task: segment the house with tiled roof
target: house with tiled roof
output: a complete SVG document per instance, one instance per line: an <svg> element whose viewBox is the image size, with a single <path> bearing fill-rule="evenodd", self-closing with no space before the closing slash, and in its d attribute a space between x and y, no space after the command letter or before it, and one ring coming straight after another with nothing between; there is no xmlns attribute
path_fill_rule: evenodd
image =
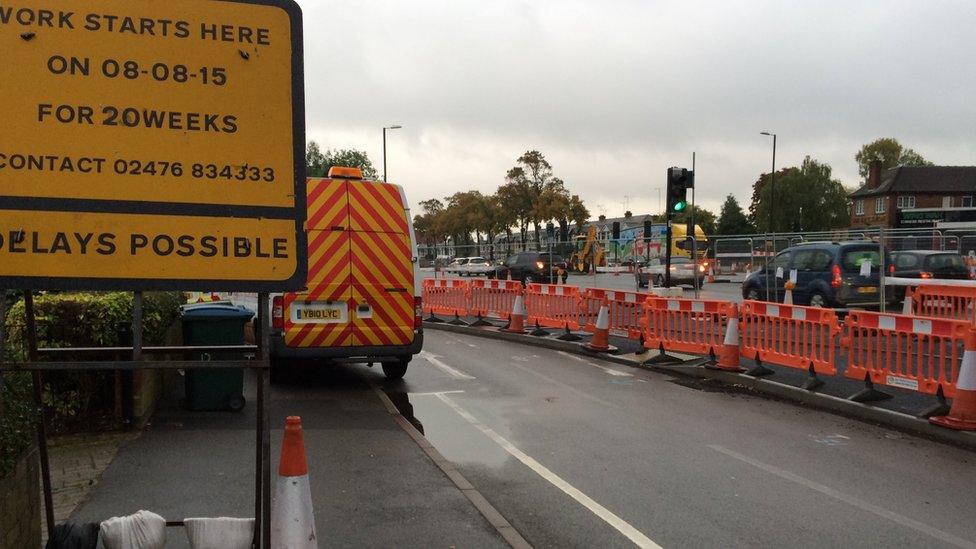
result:
<svg viewBox="0 0 976 549"><path fill-rule="evenodd" d="M849 195L851 202L851 229L878 227L894 228L899 226L899 212L903 210L970 208L975 207L974 198L976 194L976 166L923 166L911 167L905 166L893 168L882 174L880 160L871 164L868 178L864 185Z"/></svg>

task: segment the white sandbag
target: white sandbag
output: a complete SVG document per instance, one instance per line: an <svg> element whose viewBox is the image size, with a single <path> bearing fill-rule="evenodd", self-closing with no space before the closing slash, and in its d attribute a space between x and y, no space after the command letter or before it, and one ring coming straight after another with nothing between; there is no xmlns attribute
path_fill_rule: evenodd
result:
<svg viewBox="0 0 976 549"><path fill-rule="evenodd" d="M134 514L124 517L114 517L102 522L100 526L100 540L106 549L163 549L165 542L165 534L166 522L164 518L152 512L141 510Z"/></svg>
<svg viewBox="0 0 976 549"><path fill-rule="evenodd" d="M249 549L252 545L255 519L245 518L237 518L219 517L217 518L188 518L184 520L185 528L192 549Z"/></svg>

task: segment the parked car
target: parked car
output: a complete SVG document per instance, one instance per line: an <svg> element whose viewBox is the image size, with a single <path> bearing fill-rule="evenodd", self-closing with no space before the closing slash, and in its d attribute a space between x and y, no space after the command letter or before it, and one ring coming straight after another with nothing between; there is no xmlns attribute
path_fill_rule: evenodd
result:
<svg viewBox="0 0 976 549"><path fill-rule="evenodd" d="M671 286L677 286L685 284L694 285L697 277L699 288L703 285L706 273L704 265L692 262L691 258L683 257L671 257ZM658 259L652 259L650 265L641 267L634 273L639 288L646 288L652 280L655 286L664 286L666 281L665 272L665 265Z"/></svg>
<svg viewBox="0 0 976 549"><path fill-rule="evenodd" d="M891 252L889 259L888 275L901 278L938 279L972 279L964 257L958 253L952 252L924 250L908 250ZM905 295L905 286L892 286L887 289L897 301L903 300Z"/></svg>
<svg viewBox="0 0 976 549"><path fill-rule="evenodd" d="M461 276L477 276L484 275L491 268L491 263L483 257L472 257L463 265L458 268L457 273Z"/></svg>
<svg viewBox="0 0 976 549"><path fill-rule="evenodd" d="M568 277L568 264L564 258L544 252L522 252L508 258L500 265L489 269L486 274L488 278L505 279L511 276L512 280L517 280L526 285L530 283L555 283L558 279L565 283Z"/></svg>
<svg viewBox="0 0 976 549"><path fill-rule="evenodd" d="M742 294L744 299L782 302L785 296L785 282L790 279L791 270L797 270L796 284L793 290L793 300L795 304L822 307L877 306L879 302L880 260L880 249L877 243L863 241L846 242L813 242L801 244L787 248L770 260L768 266L760 265L758 270L747 276L742 287ZM861 274L863 269L869 273L865 276ZM891 303L897 301L888 296ZM767 294L767 283L770 290Z"/></svg>
<svg viewBox="0 0 976 549"><path fill-rule="evenodd" d="M470 258L466 257L459 257L450 262L444 270L448 273L459 273L460 269L466 264Z"/></svg>

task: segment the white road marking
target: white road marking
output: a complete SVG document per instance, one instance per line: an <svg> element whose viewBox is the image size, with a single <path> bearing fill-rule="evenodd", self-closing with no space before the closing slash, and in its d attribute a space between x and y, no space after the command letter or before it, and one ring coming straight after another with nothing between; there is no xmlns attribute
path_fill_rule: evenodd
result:
<svg viewBox="0 0 976 549"><path fill-rule="evenodd" d="M451 334L447 333L448 337L459 343L463 344L471 348L478 348L478 346L474 344L468 342L462 339Z"/></svg>
<svg viewBox="0 0 976 549"><path fill-rule="evenodd" d="M522 451L492 429L482 423L446 395L436 395L439 399L449 406L463 418L504 449L510 454L550 483L565 493L629 539L637 546L643 548L660 548L660 546L634 527L601 505Z"/></svg>
<svg viewBox="0 0 976 549"><path fill-rule="evenodd" d="M451 390L447 391L422 392L415 392L407 393L411 396L435 396L445 394L452 394L465 393L465 390Z"/></svg>
<svg viewBox="0 0 976 549"><path fill-rule="evenodd" d="M835 499L906 527L913 529L949 544L970 549L976 548L976 543L961 538L916 520L870 503L776 467L756 460L718 445L709 445L708 447L725 455L763 470L771 474L821 493Z"/></svg>
<svg viewBox="0 0 976 549"><path fill-rule="evenodd" d="M476 379L475 377L467 374L448 365L441 361L428 351L421 351L420 356L434 366L440 369L449 375L457 379L472 380Z"/></svg>
<svg viewBox="0 0 976 549"><path fill-rule="evenodd" d="M610 375L621 377L634 377L629 373L623 372L607 367L586 359L586 358L563 351L557 351L557 353L565 357L571 358L578 361L599 369Z"/></svg>

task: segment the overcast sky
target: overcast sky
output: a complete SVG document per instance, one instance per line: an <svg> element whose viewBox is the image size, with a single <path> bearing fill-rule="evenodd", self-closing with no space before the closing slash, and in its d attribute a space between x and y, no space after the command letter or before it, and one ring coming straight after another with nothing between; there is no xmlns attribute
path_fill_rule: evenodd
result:
<svg viewBox="0 0 976 549"><path fill-rule="evenodd" d="M771 138L759 135L764 129L778 134L777 167L800 164L805 154L829 163L846 187L859 185L854 155L864 142L891 135L939 165L976 165L976 1L788 1L720 2L609 0L298 0L304 11L307 135L326 148L364 149L382 172L382 126L401 123L404 129L388 132L388 178L405 186L411 203L470 189L493 193L519 155L530 148L542 151L572 192L581 195L593 215L622 216L624 204L635 213L659 211L658 193L669 165L690 167L692 151L697 151L698 203L716 212L730 191L747 208L752 184L771 165Z"/></svg>

